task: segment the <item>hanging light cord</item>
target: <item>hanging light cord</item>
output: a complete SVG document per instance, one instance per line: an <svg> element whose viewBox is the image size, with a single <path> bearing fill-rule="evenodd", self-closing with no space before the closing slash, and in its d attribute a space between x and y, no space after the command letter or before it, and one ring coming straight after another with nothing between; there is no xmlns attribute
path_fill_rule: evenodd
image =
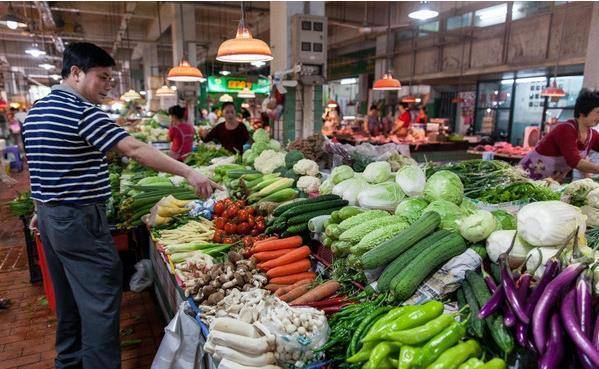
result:
<svg viewBox="0 0 599 369"><path fill-rule="evenodd" d="M564 13L561 22L560 36L560 40L558 48L558 53L556 59L556 64L554 72L554 82L557 83L557 76L561 54L564 32L564 22L566 18L568 12L568 8L567 5L564 9Z"/></svg>
<svg viewBox="0 0 599 369"><path fill-rule="evenodd" d="M157 43L157 53L159 54L160 43L161 33L162 35L161 19L160 8L160 4L157 0L156 5L158 16L158 25L159 27ZM162 74L161 71L160 65L158 65L158 72L163 78L163 84L166 85L166 78L163 72ZM162 57L163 65L166 65L166 61Z"/></svg>
<svg viewBox="0 0 599 369"><path fill-rule="evenodd" d="M386 60L387 66L387 73L391 72L390 71L391 65L391 57L389 49L389 45L391 34L391 2L388 2L388 15L387 34L386 45L386 49L385 51L387 56Z"/></svg>

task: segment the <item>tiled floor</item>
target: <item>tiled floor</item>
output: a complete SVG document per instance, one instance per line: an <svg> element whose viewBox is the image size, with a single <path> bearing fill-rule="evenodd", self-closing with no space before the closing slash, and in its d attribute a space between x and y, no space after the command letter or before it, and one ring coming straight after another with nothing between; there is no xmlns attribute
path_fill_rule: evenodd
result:
<svg viewBox="0 0 599 369"><path fill-rule="evenodd" d="M54 358L55 318L48 307L44 296L42 284L30 284L25 246L21 221L11 215L5 204L15 196L15 190L24 191L28 186L27 174L23 172L13 176L20 181L14 189L8 189L0 183L0 298L10 298L12 305L6 310L0 310L0 369L49 369L54 367L53 362ZM122 369L142 369L149 368L162 337L164 325L150 291L139 294L127 291L123 297L121 317Z"/></svg>

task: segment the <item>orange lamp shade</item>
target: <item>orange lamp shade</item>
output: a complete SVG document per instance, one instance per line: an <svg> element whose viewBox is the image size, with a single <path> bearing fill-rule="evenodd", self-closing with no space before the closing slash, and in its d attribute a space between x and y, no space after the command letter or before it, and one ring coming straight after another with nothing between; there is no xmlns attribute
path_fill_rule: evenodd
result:
<svg viewBox="0 0 599 369"><path fill-rule="evenodd" d="M169 96L173 96L177 93L168 87L169 86L164 85L157 90L156 91L156 96L163 97Z"/></svg>
<svg viewBox="0 0 599 369"><path fill-rule="evenodd" d="M406 103L416 103L418 99L415 96L411 95L407 95L401 99L401 102Z"/></svg>
<svg viewBox="0 0 599 369"><path fill-rule="evenodd" d="M552 85L548 87L541 91L543 92L539 95L553 98L557 98L566 96L566 93L562 88L558 87L555 81L553 81Z"/></svg>
<svg viewBox="0 0 599 369"><path fill-rule="evenodd" d="M375 82L373 86L373 90L385 91L394 90L400 90L401 88L401 84L398 79L394 79L390 73L386 73L382 78L376 81Z"/></svg>
<svg viewBox="0 0 599 369"><path fill-rule="evenodd" d="M273 58L270 47L263 41L258 39L253 38L251 33L248 28L244 26L242 22L240 22L235 38L224 41L219 47L216 59L223 62L240 63L262 62L271 61Z"/></svg>
<svg viewBox="0 0 599 369"><path fill-rule="evenodd" d="M201 81L204 79L203 75L199 69L190 65L187 61L183 60L179 65L170 69L168 73L167 80L171 81L180 82L196 82Z"/></svg>

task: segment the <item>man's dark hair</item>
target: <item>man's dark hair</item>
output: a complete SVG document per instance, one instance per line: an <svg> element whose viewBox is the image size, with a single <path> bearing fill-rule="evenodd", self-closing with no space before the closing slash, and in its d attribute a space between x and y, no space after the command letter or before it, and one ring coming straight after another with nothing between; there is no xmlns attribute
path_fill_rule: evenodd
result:
<svg viewBox="0 0 599 369"><path fill-rule="evenodd" d="M221 107L221 110L225 111L224 110L227 106L231 106L236 110L235 106L233 102L224 102Z"/></svg>
<svg viewBox="0 0 599 369"><path fill-rule="evenodd" d="M171 106L168 110L168 114L177 118L181 120L184 118L185 109L178 105L173 105L175 106Z"/></svg>
<svg viewBox="0 0 599 369"><path fill-rule="evenodd" d="M378 109L377 105L371 105L369 110L378 110Z"/></svg>
<svg viewBox="0 0 599 369"><path fill-rule="evenodd" d="M589 113L599 106L599 91L593 91L586 89L582 89L580 92L575 104L574 113L574 118L579 118L581 114L588 116Z"/></svg>
<svg viewBox="0 0 599 369"><path fill-rule="evenodd" d="M94 44L85 42L80 42L76 43L70 43L65 49L63 55L63 64L61 72L61 76L64 78L68 78L72 66L78 66L82 71L87 73L89 69L96 67L112 67L116 65L115 61L105 50Z"/></svg>

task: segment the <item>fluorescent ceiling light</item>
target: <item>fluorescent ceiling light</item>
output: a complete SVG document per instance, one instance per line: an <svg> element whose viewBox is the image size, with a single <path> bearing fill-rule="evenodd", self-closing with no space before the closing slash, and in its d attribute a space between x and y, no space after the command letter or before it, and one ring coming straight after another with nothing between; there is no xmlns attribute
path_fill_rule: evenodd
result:
<svg viewBox="0 0 599 369"><path fill-rule="evenodd" d="M225 70L223 70L219 72L221 75L226 76L230 75L231 73L232 72Z"/></svg>
<svg viewBox="0 0 599 369"><path fill-rule="evenodd" d="M36 58L46 54L46 52L38 48L37 45L33 45L32 47L24 51L28 54L31 55Z"/></svg>
<svg viewBox="0 0 599 369"><path fill-rule="evenodd" d="M520 78L516 79L516 83L525 83L542 82L546 82L546 78L544 77L531 77L529 78Z"/></svg>
<svg viewBox="0 0 599 369"><path fill-rule="evenodd" d="M347 78L345 79L341 79L340 84L343 85L350 85L357 84L357 78Z"/></svg>
<svg viewBox="0 0 599 369"><path fill-rule="evenodd" d="M429 5L424 2L423 2L418 9L408 14L408 17L412 19L421 20L423 21L437 17L439 13L436 11L431 9Z"/></svg>
<svg viewBox="0 0 599 369"><path fill-rule="evenodd" d="M27 27L27 24L21 19L13 15L9 14L1 20L0 19L0 24L4 25L8 28L12 30L16 30L18 28L23 28Z"/></svg>
<svg viewBox="0 0 599 369"><path fill-rule="evenodd" d="M250 64L255 67L259 67L258 68L263 66L267 63L263 61L254 61L256 62L251 62Z"/></svg>
<svg viewBox="0 0 599 369"><path fill-rule="evenodd" d="M56 81L60 80L61 78L61 76L57 74L51 74L53 75L48 76L52 79Z"/></svg>
<svg viewBox="0 0 599 369"><path fill-rule="evenodd" d="M509 85L514 83L514 80L512 79L508 79L504 80L501 80L501 84L504 85Z"/></svg>
<svg viewBox="0 0 599 369"><path fill-rule="evenodd" d="M44 69L46 70L50 70L54 68L54 65L46 63L43 63L38 65L39 67Z"/></svg>

